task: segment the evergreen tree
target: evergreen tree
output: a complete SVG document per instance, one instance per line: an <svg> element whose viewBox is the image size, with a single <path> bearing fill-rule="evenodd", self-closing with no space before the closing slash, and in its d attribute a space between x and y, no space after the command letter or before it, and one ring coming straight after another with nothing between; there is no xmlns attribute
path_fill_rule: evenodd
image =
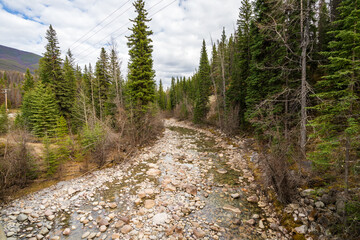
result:
<svg viewBox="0 0 360 240"><path fill-rule="evenodd" d="M322 99L321 103L313 108L318 111L319 115L310 123L317 130L314 136L321 140L316 149L310 156L313 161L320 166L332 166L334 160L345 160L345 179L347 187L348 162L358 150L355 146L358 141L358 137L360 133L360 119L359 115L360 107L359 103L360 97L360 19L360 0L345 0L338 9L340 14L338 20L334 23L337 29L330 33L336 37L329 44L330 51L326 53L329 63L325 67L327 75L322 80L318 82L318 89L323 89L316 96Z"/></svg>
<svg viewBox="0 0 360 240"><path fill-rule="evenodd" d="M157 93L158 100L158 104L161 110L165 110L166 108L166 97L165 93L163 89L162 80L160 79L158 94Z"/></svg>
<svg viewBox="0 0 360 240"><path fill-rule="evenodd" d="M22 87L22 93L23 91L22 95L26 94L26 92L27 92L34 88L35 83L34 79L29 70L29 68L27 68L24 79L24 83Z"/></svg>
<svg viewBox="0 0 360 240"><path fill-rule="evenodd" d="M56 33L51 24L46 33L46 38L48 42L45 48L47 50L44 54L43 58L40 59L39 64L39 76L41 81L45 84L51 86L55 90L58 83L63 81L63 73L61 67L62 63L61 54L57 37Z"/></svg>
<svg viewBox="0 0 360 240"><path fill-rule="evenodd" d="M28 125L37 137L42 137L46 135L53 136L59 114L58 110L58 106L56 103L55 96L52 92L51 89L40 82L39 81L34 90L27 94L23 104L23 115L25 123L29 123Z"/></svg>
<svg viewBox="0 0 360 240"><path fill-rule="evenodd" d="M100 54L100 56L96 64L95 73L96 81L93 88L93 93L95 101L95 107L97 115L100 119L103 119L105 115L105 105L107 101L108 97L108 93L110 82L109 69L108 56L104 48L102 48Z"/></svg>
<svg viewBox="0 0 360 240"><path fill-rule="evenodd" d="M148 13L145 8L145 4L144 0L137 0L133 3L137 17L132 21L134 25L130 29L133 33L128 37L129 55L130 57L128 65L128 85L129 91L128 93L132 103L137 106L138 110L143 111L147 110L147 105L155 100L155 83L154 79L155 73L153 69L153 62L152 55L153 47L151 44L152 41L150 37L153 33L146 24L151 20L147 18Z"/></svg>
<svg viewBox="0 0 360 240"><path fill-rule="evenodd" d="M74 104L75 98L76 88L76 84L75 71L72 65L72 59L71 61L72 56L70 52L70 55L66 56L63 69L64 69L64 77L63 81L59 82L57 85L56 89L58 89L58 93L57 98L59 102L60 111L66 118L70 118L72 108Z"/></svg>
<svg viewBox="0 0 360 240"><path fill-rule="evenodd" d="M206 49L205 40L203 40L201 52L200 63L198 74L198 88L197 88L195 104L194 109L194 120L193 118L194 123L202 123L205 119L207 115L209 108L208 110L209 97L211 92L210 89L211 85L210 72L210 67L207 53Z"/></svg>

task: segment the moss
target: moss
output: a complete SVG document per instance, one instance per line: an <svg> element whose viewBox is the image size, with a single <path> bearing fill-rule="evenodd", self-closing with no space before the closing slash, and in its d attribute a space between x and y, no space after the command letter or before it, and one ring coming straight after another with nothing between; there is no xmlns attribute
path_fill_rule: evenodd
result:
<svg viewBox="0 0 360 240"><path fill-rule="evenodd" d="M301 234L298 234L298 233L294 235L293 238L295 240L306 240L305 236Z"/></svg>

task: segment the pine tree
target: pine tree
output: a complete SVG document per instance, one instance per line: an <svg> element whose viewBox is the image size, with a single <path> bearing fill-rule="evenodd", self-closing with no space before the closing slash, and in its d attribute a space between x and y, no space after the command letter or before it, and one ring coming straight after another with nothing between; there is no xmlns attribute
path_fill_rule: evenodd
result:
<svg viewBox="0 0 360 240"><path fill-rule="evenodd" d="M165 93L163 89L162 80L160 79L158 92L157 96L158 100L157 101L159 106L161 110L165 110L166 108L166 97Z"/></svg>
<svg viewBox="0 0 360 240"><path fill-rule="evenodd" d="M130 57L128 65L128 83L129 93L128 93L132 103L141 111L146 111L148 104L155 100L155 83L154 79L155 73L153 69L153 62L152 55L153 47L151 44L152 41L150 37L153 33L146 24L151 20L147 18L148 13L145 8L145 4L144 0L136 0L133 4L137 15L135 19L131 20L133 23L133 27L129 29L133 32L128 38L128 47L130 48L129 53Z"/></svg>
<svg viewBox="0 0 360 240"><path fill-rule="evenodd" d="M340 13L338 19L335 23L337 29L330 33L336 37L329 44L330 51L327 53L329 64L325 66L326 74L322 80L318 82L318 88L323 90L315 95L323 101L313 108L318 111L319 115L310 124L317 130L314 136L321 140L316 149L310 156L314 163L320 166L333 166L335 160L340 161L344 161L346 188L347 186L349 165L350 159L354 157L358 148L356 146L360 132L360 119L359 115L360 107L359 103L360 97L359 91L360 81L360 0L345 0L338 9Z"/></svg>
<svg viewBox="0 0 360 240"><path fill-rule="evenodd" d="M100 54L100 56L96 64L95 73L96 80L94 86L93 94L94 94L96 112L98 117L101 119L103 119L105 115L105 105L107 101L108 96L107 96L109 88L110 82L109 69L108 56L104 48L102 48Z"/></svg>
<svg viewBox="0 0 360 240"><path fill-rule="evenodd" d="M67 56L66 56L63 69L64 69L64 79L58 83L56 89L58 89L58 93L57 98L59 102L59 105L61 113L67 118L69 118L75 101L76 85L75 71L72 64L72 57L71 53Z"/></svg>
<svg viewBox="0 0 360 240"><path fill-rule="evenodd" d="M234 70L232 76L232 80L230 84L229 89L228 98L231 106L239 108L239 122L240 126L244 127L245 123L245 113L247 108L246 104L247 88L247 84L250 73L251 49L251 40L250 29L252 18L252 8L249 0L243 0L240 7L239 18L237 22L238 26L235 46L234 65Z"/></svg>
<svg viewBox="0 0 360 240"><path fill-rule="evenodd" d="M26 114L23 116L27 118L25 122L29 122L30 129L33 131L36 136L41 137L46 135L53 136L59 114L58 107L56 103L55 96L52 92L50 88L39 82L32 93L28 97L27 102L24 103L24 107L26 110Z"/></svg>
<svg viewBox="0 0 360 240"><path fill-rule="evenodd" d="M194 120L193 118L194 123L203 123L207 115L209 108L208 110L209 97L211 92L210 89L211 85L210 72L210 67L207 53L206 49L205 40L203 40L201 52L200 62L198 74L198 88L197 88L195 104L194 109Z"/></svg>
<svg viewBox="0 0 360 240"><path fill-rule="evenodd" d="M47 50L44 54L43 58L40 59L39 64L39 72L40 80L45 84L51 86L55 90L58 83L63 81L63 73L61 68L62 62L60 49L58 45L59 44L56 33L51 24L46 33L46 38L48 42L45 48Z"/></svg>
<svg viewBox="0 0 360 240"><path fill-rule="evenodd" d="M29 68L27 68L24 79L24 83L22 87L22 95L25 95L26 93L27 92L34 88L35 82L33 77L30 72Z"/></svg>

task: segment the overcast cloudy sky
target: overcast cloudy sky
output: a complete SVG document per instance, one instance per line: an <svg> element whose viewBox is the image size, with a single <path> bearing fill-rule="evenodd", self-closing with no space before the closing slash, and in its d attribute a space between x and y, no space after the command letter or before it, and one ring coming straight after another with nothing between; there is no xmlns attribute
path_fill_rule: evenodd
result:
<svg viewBox="0 0 360 240"><path fill-rule="evenodd" d="M112 37L116 40L120 57L123 63L122 68L123 75L126 75L126 69L128 57L127 37L131 32L127 30L131 25L130 19L134 19L135 13L132 4L133 0L0 0L0 44L41 55L44 53L46 44L45 33L51 23L56 31L63 55L69 47L73 53L77 63L82 67L88 63L95 64L100 52L100 48L107 45ZM162 79L168 86L171 76L191 76L198 66L202 39L205 39L208 46L208 54L210 54L211 37L214 41L220 38L222 27L226 28L227 35L234 33L240 5L240 0L146 0L146 7L152 20L149 24L154 33L152 37L154 48L153 57L157 80Z"/></svg>

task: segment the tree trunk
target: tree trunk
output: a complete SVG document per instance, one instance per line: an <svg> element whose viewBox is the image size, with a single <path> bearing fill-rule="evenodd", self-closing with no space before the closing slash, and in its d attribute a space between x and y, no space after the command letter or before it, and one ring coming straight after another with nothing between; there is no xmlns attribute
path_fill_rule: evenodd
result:
<svg viewBox="0 0 360 240"><path fill-rule="evenodd" d="M306 155L306 148L307 136L306 129L307 117L307 113L306 109L307 105L306 101L307 99L307 79L306 81L307 73L307 49L309 42L309 14L308 14L310 6L310 0L306 0L306 12L304 9L304 4L302 0L301 3L301 46L302 50L301 55L301 110L300 133L300 147L303 157L307 156Z"/></svg>

